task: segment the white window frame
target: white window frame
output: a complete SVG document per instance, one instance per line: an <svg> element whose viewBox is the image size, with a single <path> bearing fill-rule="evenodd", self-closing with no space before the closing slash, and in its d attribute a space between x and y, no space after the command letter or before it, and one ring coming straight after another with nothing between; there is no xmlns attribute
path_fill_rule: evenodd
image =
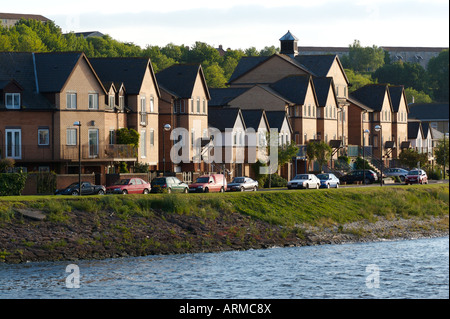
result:
<svg viewBox="0 0 450 319"><path fill-rule="evenodd" d="M98 93L89 93L88 96L88 109L91 110L98 110L99 108L99 97Z"/></svg>
<svg viewBox="0 0 450 319"><path fill-rule="evenodd" d="M78 132L76 128L67 128L66 133L66 145L71 146L76 146L77 144L77 138Z"/></svg>
<svg viewBox="0 0 450 319"><path fill-rule="evenodd" d="M20 109L21 102L21 98L20 93L5 93L5 107L8 109ZM8 103L8 99L10 98L12 103Z"/></svg>
<svg viewBox="0 0 450 319"><path fill-rule="evenodd" d="M5 129L5 151L6 158L19 159L23 158L22 157L22 144L21 133L21 129ZM16 145L15 140L15 136L17 132L19 135L19 145ZM12 145L10 146L8 142L8 135L12 133L11 143ZM9 148L11 147L11 153L9 153Z"/></svg>
<svg viewBox="0 0 450 319"><path fill-rule="evenodd" d="M77 93L75 92L67 92L66 95L66 108L69 109L77 109Z"/></svg>
<svg viewBox="0 0 450 319"><path fill-rule="evenodd" d="M49 144L49 137L50 137L49 133L49 129L47 128L40 128L42 129L38 129L38 145L41 146L48 146ZM41 139L41 133L46 133L46 136L44 136L45 141L42 144Z"/></svg>

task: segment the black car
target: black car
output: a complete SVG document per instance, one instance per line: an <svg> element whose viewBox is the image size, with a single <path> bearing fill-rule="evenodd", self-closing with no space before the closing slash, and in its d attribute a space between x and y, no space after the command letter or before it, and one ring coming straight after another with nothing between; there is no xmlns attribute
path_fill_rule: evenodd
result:
<svg viewBox="0 0 450 319"><path fill-rule="evenodd" d="M227 191L257 191L258 187L258 182L248 177L235 177L232 181L232 182L227 185Z"/></svg>
<svg viewBox="0 0 450 319"><path fill-rule="evenodd" d="M83 182L81 183L82 187L81 191L82 195L103 195L107 192L106 191L105 187L101 185L94 185L89 182ZM79 195L79 184L80 183L76 182L63 189L60 189L55 191L55 195Z"/></svg>
<svg viewBox="0 0 450 319"><path fill-rule="evenodd" d="M363 170L355 170L339 178L340 182L343 183L351 184L355 182L361 182L365 184L370 184L375 182L379 179L377 175L374 171L370 170L365 170L365 178L363 177L364 175Z"/></svg>

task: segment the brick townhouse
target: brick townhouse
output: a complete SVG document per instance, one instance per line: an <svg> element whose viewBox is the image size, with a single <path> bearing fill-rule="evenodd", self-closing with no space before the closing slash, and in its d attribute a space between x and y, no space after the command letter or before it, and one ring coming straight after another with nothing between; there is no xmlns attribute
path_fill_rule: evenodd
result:
<svg viewBox="0 0 450 319"><path fill-rule="evenodd" d="M0 156L14 159L17 167L22 167L29 171L54 171L61 174L78 172L78 160L81 156L82 166L82 173L104 173L109 166L120 161L136 161L135 152L128 146L111 145L110 130L118 129L124 121L125 116L116 108L106 103L108 93L84 53L30 53L2 52L0 56Z"/></svg>

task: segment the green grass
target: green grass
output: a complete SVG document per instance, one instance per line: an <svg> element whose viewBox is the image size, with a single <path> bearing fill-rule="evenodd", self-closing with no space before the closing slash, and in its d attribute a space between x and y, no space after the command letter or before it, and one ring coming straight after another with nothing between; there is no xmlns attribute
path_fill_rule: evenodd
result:
<svg viewBox="0 0 450 319"><path fill-rule="evenodd" d="M95 214L102 212L115 213L123 220L136 215L144 217L153 216L154 212L159 211L169 214L196 216L201 220L217 218L220 214L239 213L277 225L288 226L304 223L315 225L340 224L362 220L375 221L379 215L390 219L396 216L405 218L448 215L449 203L449 184L385 187L344 188L321 190L302 190L214 194L158 194L117 196L119 195L73 197L69 196L22 196L0 197L0 221L9 221L12 217L11 211L15 206L30 207L44 211L52 222L70 222L67 218L69 212L83 211Z"/></svg>

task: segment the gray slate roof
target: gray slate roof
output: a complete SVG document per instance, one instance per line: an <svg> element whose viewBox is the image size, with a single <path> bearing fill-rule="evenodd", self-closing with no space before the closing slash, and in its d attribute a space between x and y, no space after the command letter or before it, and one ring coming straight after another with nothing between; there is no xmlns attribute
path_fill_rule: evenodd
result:
<svg viewBox="0 0 450 319"><path fill-rule="evenodd" d="M404 87L399 85L400 86L388 86L390 97L391 95L391 99L393 110L394 112L398 112L399 110L401 100L403 96L404 91ZM407 108L408 110L408 105Z"/></svg>
<svg viewBox="0 0 450 319"><path fill-rule="evenodd" d="M233 128L238 117L243 116L239 108L208 108L208 127L215 128L223 132L227 129L231 129Z"/></svg>
<svg viewBox="0 0 450 319"><path fill-rule="evenodd" d="M247 128L253 128L256 132L258 129L262 119L266 121L265 117L265 113L264 110L260 109L261 110L241 110L245 124ZM268 122L266 122L266 125L268 125Z"/></svg>
<svg viewBox="0 0 450 319"><path fill-rule="evenodd" d="M350 98L354 99L369 107L375 111L380 112L383 104L386 91L389 87L385 84L370 84L372 85L367 85L357 90L350 94ZM388 93L388 97L390 96Z"/></svg>
<svg viewBox="0 0 450 319"><path fill-rule="evenodd" d="M211 97L211 99L208 104L210 106L227 106L230 101L231 101L242 94L248 90L250 89L248 88L214 88L216 89L211 89L209 90Z"/></svg>
<svg viewBox="0 0 450 319"><path fill-rule="evenodd" d="M139 94L147 67L152 66L148 58L91 58L89 60L95 71L104 85L110 82L119 83L123 83L128 94L135 95ZM158 87L156 91L159 91Z"/></svg>
<svg viewBox="0 0 450 319"><path fill-rule="evenodd" d="M277 129L279 133L285 120L287 121L289 128L290 126L291 134L292 132L292 128L291 128L289 120L287 118L287 113L284 111L266 111L266 116L271 130L273 128Z"/></svg>
<svg viewBox="0 0 450 319"><path fill-rule="evenodd" d="M271 88L289 100L296 104L304 105L304 103L307 91L310 81L311 76L307 75L297 75L295 76L288 76L275 83L270 85Z"/></svg>
<svg viewBox="0 0 450 319"><path fill-rule="evenodd" d="M418 103L410 104L409 107L410 110L409 117L410 118L418 119L424 121L428 120L447 121L449 120L449 103L424 103L426 104Z"/></svg>

